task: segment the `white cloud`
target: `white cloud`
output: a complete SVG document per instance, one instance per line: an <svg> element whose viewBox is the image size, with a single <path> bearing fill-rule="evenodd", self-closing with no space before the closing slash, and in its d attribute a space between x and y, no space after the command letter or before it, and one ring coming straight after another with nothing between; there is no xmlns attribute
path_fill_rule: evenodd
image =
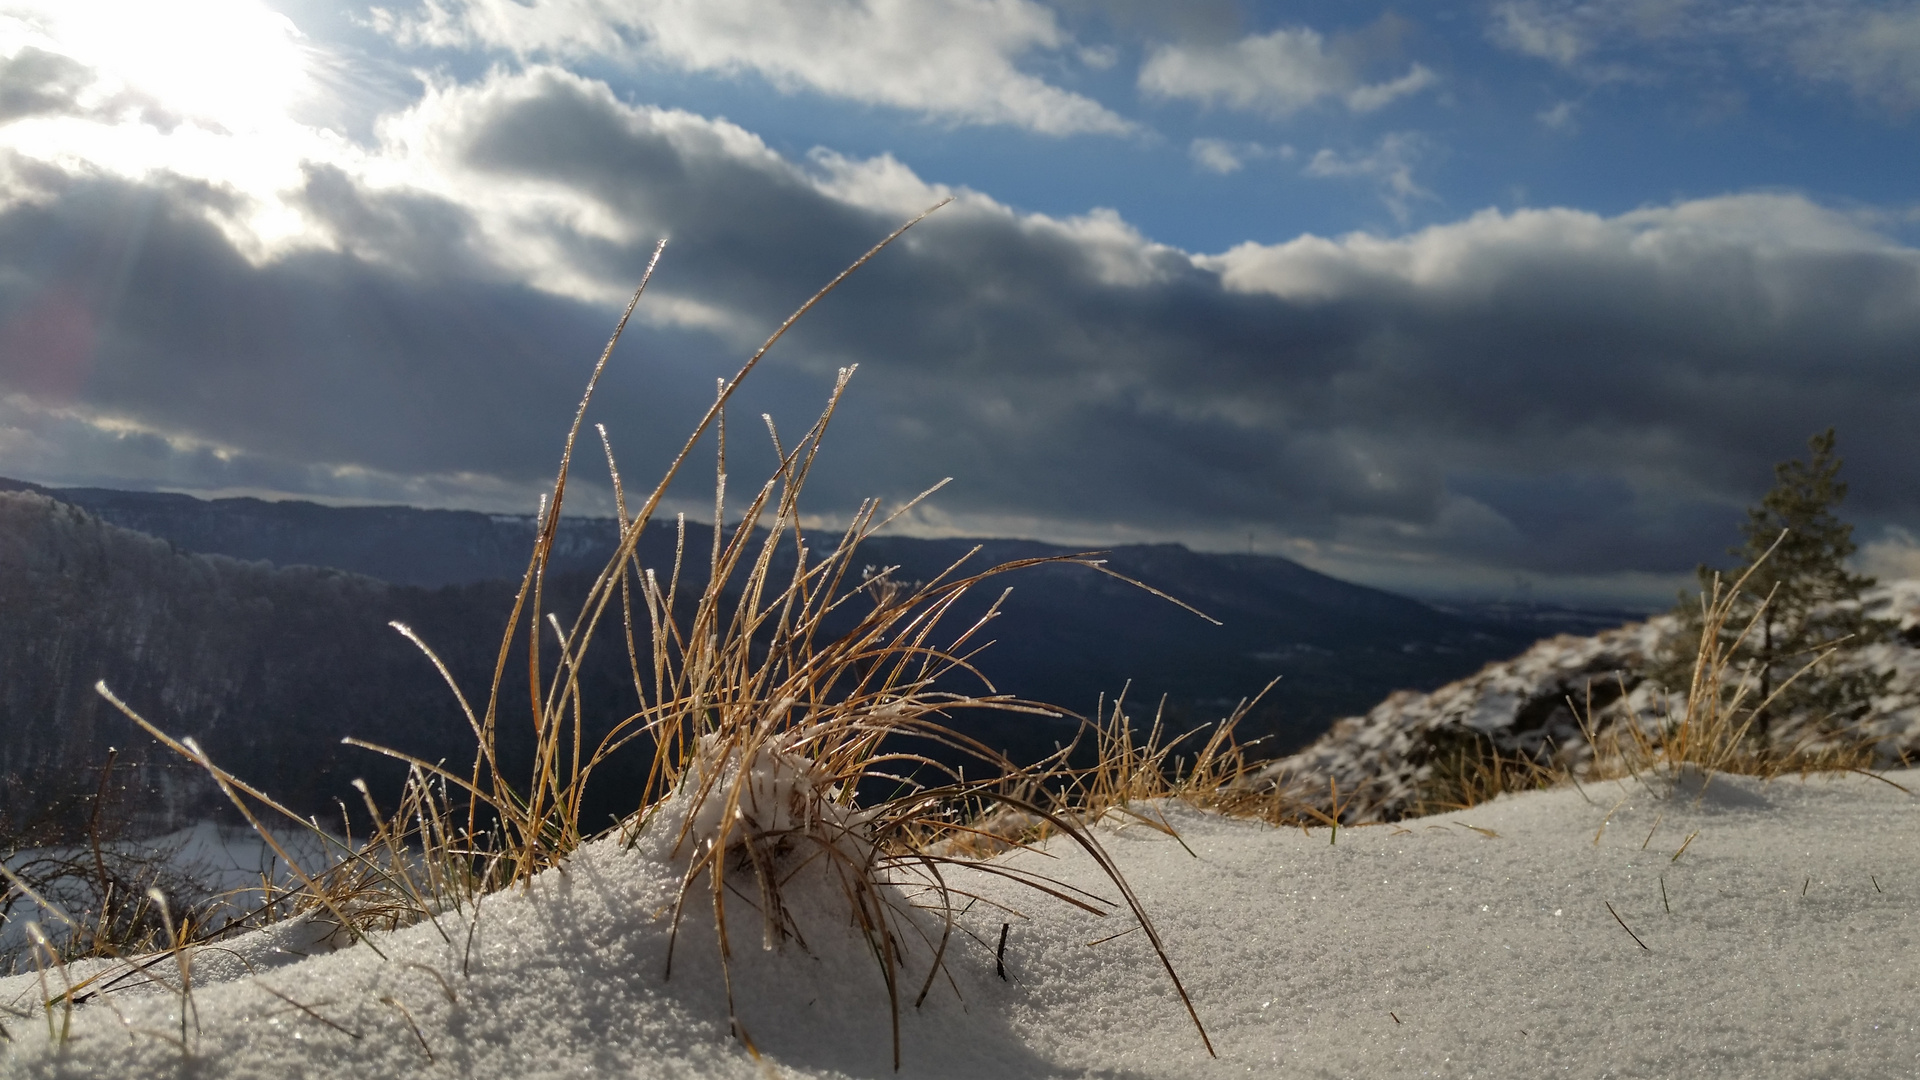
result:
<svg viewBox="0 0 1920 1080"><path fill-rule="evenodd" d="M1487 33L1494 42L1521 54L1547 60L1570 69L1590 48L1573 19L1563 12L1550 12L1531 0L1496 4L1491 11L1492 20Z"/></svg>
<svg viewBox="0 0 1920 1080"><path fill-rule="evenodd" d="M956 190L946 185L929 183L890 154L868 159L855 159L824 148L817 148L809 153L808 159L817 171L812 181L818 190L846 203L886 211L903 218L921 211L943 199L957 196L982 205L992 202L975 193Z"/></svg>
<svg viewBox="0 0 1920 1080"><path fill-rule="evenodd" d="M1077 54L1082 64L1093 70L1103 71L1111 69L1119 60L1119 50L1110 44L1100 46L1085 46L1078 49Z"/></svg>
<svg viewBox="0 0 1920 1080"><path fill-rule="evenodd" d="M1650 3L1645 0L1503 0L1490 8L1486 32L1492 42L1516 53L1544 60L1590 82L1669 82L1674 74L1699 74L1718 79L1728 67L1736 65L1811 81L1843 84L1858 98L1904 113L1920 106L1920 11L1910 3L1882 4L1867 0L1734 0L1717 3Z"/></svg>
<svg viewBox="0 0 1920 1080"><path fill-rule="evenodd" d="M1335 239L1309 235L1276 245L1244 243L1218 256L1196 256L1196 264L1220 273L1226 289L1310 303L1366 294L1387 295L1415 291L1434 299L1483 300L1494 283L1526 276L1520 268L1535 262L1615 268L1650 281L1704 277L1709 272L1751 279L1756 303L1794 303L1786 285L1768 286L1771 267L1804 266L1823 256L1865 256L1894 260L1920 273L1920 254L1872 231L1853 217L1793 195L1737 195L1639 209L1610 218L1574 209L1482 210L1459 222L1430 226L1398 238L1358 232ZM1920 303L1920 293L1903 300Z"/></svg>
<svg viewBox="0 0 1920 1080"><path fill-rule="evenodd" d="M1252 141L1233 141L1207 137L1193 139L1189 147L1189 156L1198 168L1221 175L1226 175L1240 170L1248 161L1274 159L1289 160L1295 156L1294 148L1289 145L1272 146Z"/></svg>
<svg viewBox="0 0 1920 1080"><path fill-rule="evenodd" d="M1836 20L1805 42L1795 52L1796 67L1807 76L1843 82L1860 97L1879 101L1896 111L1905 112L1920 107L1920 9L1863 12L1853 18Z"/></svg>
<svg viewBox="0 0 1920 1080"><path fill-rule="evenodd" d="M770 192L898 221L951 197L938 221L990 223L1067 251L1089 280L1117 287L1140 287L1163 280L1169 268L1186 268L1185 254L1148 240L1111 210L1099 208L1075 217L1021 214L977 191L928 182L891 155L859 159L818 147L800 164L785 159L752 133L726 121L677 110L619 102L607 85L557 68L538 66L522 72L496 72L477 84L434 87L419 103L381 123L379 151L355 164L351 177L362 197L434 198L467 216L463 250L480 261L462 272L490 271L551 295L600 304L621 302L631 284L583 252L633 249L687 226L687 216L703 216L711 210L654 201L665 196L576 171L535 169L496 162L501 128L556 107L565 111L564 125L605 122L607 139L671 156L675 172L714 177L713 184L739 187L749 175ZM736 344L753 344L766 329L758 314L731 308L722 300L694 300L658 284L640 317L658 323L709 330ZM334 220L330 245L381 262L378 246L395 230L378 228L351 232Z"/></svg>
<svg viewBox="0 0 1920 1080"><path fill-rule="evenodd" d="M1575 115L1579 103L1569 100L1562 100L1549 107L1539 111L1535 116L1543 126L1553 131L1571 132L1577 129L1578 125Z"/></svg>
<svg viewBox="0 0 1920 1080"><path fill-rule="evenodd" d="M1096 102L1020 70L1017 63L1031 53L1073 50L1074 42L1049 9L1031 0L890 0L857 4L841 0L788 0L779 4L723 0L426 0L424 16L408 18L377 10L375 24L405 43L509 50L519 55L649 61L686 71L732 75L753 72L786 92L805 90L853 101L896 107L955 122L1014 125L1047 134L1126 133L1134 125ZM1096 51L1082 61L1097 67L1105 55Z"/></svg>
<svg viewBox="0 0 1920 1080"><path fill-rule="evenodd" d="M608 138L671 155L675 170L738 186L747 175L768 188L901 220L951 196L942 220L969 214L1014 220L1013 211L981 193L928 182L888 153L862 160L817 147L802 166L779 155L756 135L732 123L680 110L620 102L606 84L554 67L537 66L521 72L497 71L479 83L435 88L418 104L381 124L381 151L359 175L365 189L432 195L470 214L476 250L501 271L536 290L603 305L623 301L631 283L606 277L598 263L581 260L583 247L633 248L685 226L680 211L628 186L603 184L600 176L532 170L486 160L499 130L521 112L564 107L567 125L593 120L609 124ZM1085 218L1025 217L1024 227L1070 234L1104 275L1126 280L1147 273L1124 253L1156 248L1097 211ZM765 331L757 320L718 304L673 295L670 285L656 288L642 318L717 331L740 344Z"/></svg>
<svg viewBox="0 0 1920 1080"><path fill-rule="evenodd" d="M1222 44L1190 43L1159 46L1150 54L1139 75L1139 87L1152 97L1189 100L1283 117L1326 99L1338 99L1354 112L1374 111L1401 97L1416 93L1437 81L1433 71L1416 63L1399 78L1377 83L1365 82L1355 50L1333 46L1313 28L1283 29Z"/></svg>
<svg viewBox="0 0 1920 1080"><path fill-rule="evenodd" d="M1194 162L1203 169L1223 175L1239 171L1245 163L1236 143L1215 138L1195 138L1190 145L1189 153Z"/></svg>
<svg viewBox="0 0 1920 1080"><path fill-rule="evenodd" d="M1426 141L1416 133L1400 132L1385 135L1371 151L1346 156L1324 147L1312 157L1303 171L1305 175L1318 178L1369 178L1378 186L1382 199L1397 219L1403 222L1410 216L1412 203L1421 200L1433 200L1437 197L1413 179L1413 163L1426 149Z"/></svg>
<svg viewBox="0 0 1920 1080"><path fill-rule="evenodd" d="M1362 85L1347 92L1345 100L1349 108L1356 112L1372 112L1399 98L1413 94L1437 82L1437 77L1428 67L1415 63L1404 76L1386 82Z"/></svg>

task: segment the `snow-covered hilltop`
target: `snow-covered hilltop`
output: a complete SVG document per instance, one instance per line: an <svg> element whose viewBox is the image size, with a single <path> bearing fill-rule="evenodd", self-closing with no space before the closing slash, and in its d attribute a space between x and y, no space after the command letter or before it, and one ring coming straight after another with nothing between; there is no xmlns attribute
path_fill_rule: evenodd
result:
<svg viewBox="0 0 1920 1080"><path fill-rule="evenodd" d="M1540 641L1514 659L1491 663L1473 675L1429 693L1397 692L1364 715L1344 718L1304 750L1264 765L1254 776L1256 783L1280 785L1326 811L1336 794L1347 823L1390 820L1412 811L1440 762L1464 749L1492 750L1507 758L1580 765L1592 755L1582 728L1589 714L1596 730L1627 719L1656 724L1680 706L1646 676L1654 658L1682 629L1673 616L1659 616L1587 637L1562 635ZM1862 599L1869 613L1899 627L1891 639L1857 650L1851 662L1895 674L1888 692L1858 727L1857 736L1874 742L1881 759L1890 763L1920 753L1920 579L1881 583Z"/></svg>

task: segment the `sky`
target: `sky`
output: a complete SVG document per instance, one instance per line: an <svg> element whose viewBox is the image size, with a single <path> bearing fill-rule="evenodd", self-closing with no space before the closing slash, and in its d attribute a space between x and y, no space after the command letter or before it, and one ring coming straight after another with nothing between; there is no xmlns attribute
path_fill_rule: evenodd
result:
<svg viewBox="0 0 1920 1080"><path fill-rule="evenodd" d="M1411 593L1665 606L1701 562L1725 562L1744 512L1813 433L1836 427L1866 570L1920 574L1920 125L1920 4L1854 1L1523 0L1415 5L1108 0L392 0L384 5L276 0L0 0L0 475L48 483L531 512L549 485L578 392L659 238L671 242L593 408L628 478L656 476L726 375L811 292L908 217L953 200L859 272L783 340L731 408L733 491L753 490L774 465L760 413L789 440L813 420L842 366L859 365L809 489L809 512L831 523L872 495L896 503L949 476L955 481L895 527L927 535L1024 536L1090 546L1155 541L1288 556L1335 575ZM582 513L610 509L603 464L568 495ZM677 488L673 506L711 515L711 472Z"/></svg>

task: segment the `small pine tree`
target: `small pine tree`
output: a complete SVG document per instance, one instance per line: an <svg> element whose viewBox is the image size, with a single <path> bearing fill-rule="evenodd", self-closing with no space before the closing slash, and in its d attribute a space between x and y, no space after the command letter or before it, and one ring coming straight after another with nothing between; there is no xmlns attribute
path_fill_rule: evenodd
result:
<svg viewBox="0 0 1920 1080"><path fill-rule="evenodd" d="M1885 638L1891 625L1865 615L1859 600L1874 579L1848 571L1844 560L1856 550L1851 527L1832 512L1845 497L1848 486L1837 478L1842 460L1834 455L1835 431L1831 428L1809 440L1810 460L1777 464L1775 486L1749 511L1741 545L1728 549L1741 563L1728 572L1699 568L1702 589L1711 593L1716 575L1725 589L1751 570L1726 624L1727 641L1748 632L1733 659L1754 681L1748 700L1758 708L1751 731L1764 744L1770 740L1775 719L1799 719L1830 730L1861 718L1871 707L1873 698L1886 691L1891 675L1834 663L1846 652ZM1684 635L1674 655L1668 657L1658 676L1669 688L1684 688L1692 665L1691 647ZM1702 614L1697 599L1683 599L1677 611L1696 642ZM1833 657L1793 679L1809 662L1831 649Z"/></svg>

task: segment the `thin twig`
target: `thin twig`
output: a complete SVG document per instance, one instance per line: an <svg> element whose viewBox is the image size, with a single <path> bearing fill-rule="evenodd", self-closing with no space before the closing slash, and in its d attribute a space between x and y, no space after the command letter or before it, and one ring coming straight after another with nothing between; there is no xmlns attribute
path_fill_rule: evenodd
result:
<svg viewBox="0 0 1920 1080"><path fill-rule="evenodd" d="M1688 835L1680 847L1671 858L1670 862L1677 863L1678 859L1683 855L1695 838L1699 835L1700 831L1697 829Z"/></svg>
<svg viewBox="0 0 1920 1080"><path fill-rule="evenodd" d="M301 1002L263 982L255 980L255 984L273 996L280 999L321 1024L347 1035L356 1040L363 1038L361 1033L350 1029L318 1013L315 1008ZM317 1002L315 1006L328 1002Z"/></svg>
<svg viewBox="0 0 1920 1080"><path fill-rule="evenodd" d="M1641 939L1630 929L1608 900L1605 904L1608 910L1622 927L1644 951L1651 951Z"/></svg>
<svg viewBox="0 0 1920 1080"><path fill-rule="evenodd" d="M396 1009L401 1015L420 1046L430 1065L436 1061L435 1056L410 1012L405 1005L392 996L384 995L377 1000Z"/></svg>

